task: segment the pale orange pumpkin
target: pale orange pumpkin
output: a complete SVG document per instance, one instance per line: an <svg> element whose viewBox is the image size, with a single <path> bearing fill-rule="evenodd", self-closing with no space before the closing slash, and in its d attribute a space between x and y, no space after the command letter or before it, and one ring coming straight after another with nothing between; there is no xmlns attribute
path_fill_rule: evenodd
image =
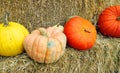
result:
<svg viewBox="0 0 120 73"><path fill-rule="evenodd" d="M32 31L30 35L25 38L24 43L24 47L27 53L31 58L40 63L51 63L55 62L64 54L66 45L66 37L64 33L63 32L63 27L61 26L54 26L52 27L48 27L47 29L43 28L35 29L37 30Z"/></svg>

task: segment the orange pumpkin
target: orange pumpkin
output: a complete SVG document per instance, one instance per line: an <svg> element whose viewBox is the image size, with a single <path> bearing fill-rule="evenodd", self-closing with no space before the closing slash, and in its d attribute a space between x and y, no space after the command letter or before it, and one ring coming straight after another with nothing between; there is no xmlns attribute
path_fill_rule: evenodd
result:
<svg viewBox="0 0 120 73"><path fill-rule="evenodd" d="M55 26L51 27L46 28L48 29L42 28L37 29L32 32L31 33L30 35L25 38L24 43L24 47L28 55L33 59L38 62L43 63L51 63L55 62L64 54L66 45L66 37L63 32L63 27L61 26Z"/></svg>
<svg viewBox="0 0 120 73"><path fill-rule="evenodd" d="M102 12L99 16L98 22L98 26L100 31L103 35L108 36L120 38L120 5L116 5L118 6L111 6L102 11Z"/></svg>
<svg viewBox="0 0 120 73"><path fill-rule="evenodd" d="M73 47L74 49L81 50L87 50L91 48L92 48L95 43L96 39L96 29L95 28L89 21L78 16L73 16L75 17L70 18L66 23L64 26L64 32L67 38L67 42L69 46Z"/></svg>

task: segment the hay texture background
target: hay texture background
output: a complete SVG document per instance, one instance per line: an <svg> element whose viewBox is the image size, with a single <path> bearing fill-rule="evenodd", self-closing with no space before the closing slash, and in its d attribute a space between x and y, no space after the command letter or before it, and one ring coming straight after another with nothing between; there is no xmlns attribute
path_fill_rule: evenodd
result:
<svg viewBox="0 0 120 73"><path fill-rule="evenodd" d="M60 60L55 63L49 64L43 64L35 62L35 61L28 57L28 56L25 52L21 54L14 57L4 57L0 56L0 73L120 73L120 38L115 38L107 37L102 35L98 32L97 36L97 40L95 45L91 50L85 51L78 51L68 46L66 47L66 51L64 55ZM58 23L62 24L63 26L68 17L75 15L78 15L86 19L87 19L96 26L98 17L101 12L107 7L113 5L118 5L120 4L120 0L0 0L0 19L1 18L2 18L6 11L10 13L10 16L9 21L13 21L18 22L25 26L30 32L35 29L41 27L46 27L54 25ZM3 20L1 19L0 22L2 23Z"/></svg>

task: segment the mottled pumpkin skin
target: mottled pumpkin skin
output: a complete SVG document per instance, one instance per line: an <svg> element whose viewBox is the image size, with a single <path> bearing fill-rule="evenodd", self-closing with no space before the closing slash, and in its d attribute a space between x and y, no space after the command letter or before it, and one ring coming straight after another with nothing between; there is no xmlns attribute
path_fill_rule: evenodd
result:
<svg viewBox="0 0 120 73"><path fill-rule="evenodd" d="M120 37L120 5L118 6L111 6L107 8L99 15L98 24L99 29L102 34L106 36L116 37Z"/></svg>
<svg viewBox="0 0 120 73"><path fill-rule="evenodd" d="M47 29L43 28L40 28L31 32L31 34L27 37L26 38L24 42L24 47L27 53L31 58L40 63L51 63L55 62L64 54L66 45L66 37L62 31L56 27L48 27Z"/></svg>
<svg viewBox="0 0 120 73"><path fill-rule="evenodd" d="M3 56L14 56L23 52L24 48L23 50L23 43L24 39L29 33L27 29L25 27L18 23L13 22L9 22L8 25L0 24L0 55Z"/></svg>
<svg viewBox="0 0 120 73"><path fill-rule="evenodd" d="M89 21L78 16L74 16L72 17L68 20L64 26L64 32L67 38L67 42L69 46L73 47L74 49L81 50L86 50L91 49L94 45L96 41L96 29L95 28Z"/></svg>

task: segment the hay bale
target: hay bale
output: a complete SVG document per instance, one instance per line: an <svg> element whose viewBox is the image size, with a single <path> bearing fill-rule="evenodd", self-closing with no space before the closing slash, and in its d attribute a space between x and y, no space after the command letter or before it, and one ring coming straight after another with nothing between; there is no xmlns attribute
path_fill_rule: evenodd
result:
<svg viewBox="0 0 120 73"><path fill-rule="evenodd" d="M36 62L29 58L26 52L14 57L4 57L0 56L0 73L89 73L120 73L120 39L118 38L114 38L102 36L100 33L98 33L97 38L96 44L95 45L91 50L85 51L78 51L68 46L66 48L66 52L62 58L60 58L60 60L55 63L51 64L41 64ZM5 10L6 11L10 12L10 21L14 21L18 22L22 24L31 31L39 27L46 27L54 25L58 23L62 24L63 26L65 22L68 17L75 15L79 15L84 18L89 20L91 22L96 26L97 21L98 17L102 10L109 6L113 5L117 5L120 4L120 1L118 0L23 0L0 0L0 18L2 18L4 14ZM3 21L1 20L0 20L1 22Z"/></svg>

